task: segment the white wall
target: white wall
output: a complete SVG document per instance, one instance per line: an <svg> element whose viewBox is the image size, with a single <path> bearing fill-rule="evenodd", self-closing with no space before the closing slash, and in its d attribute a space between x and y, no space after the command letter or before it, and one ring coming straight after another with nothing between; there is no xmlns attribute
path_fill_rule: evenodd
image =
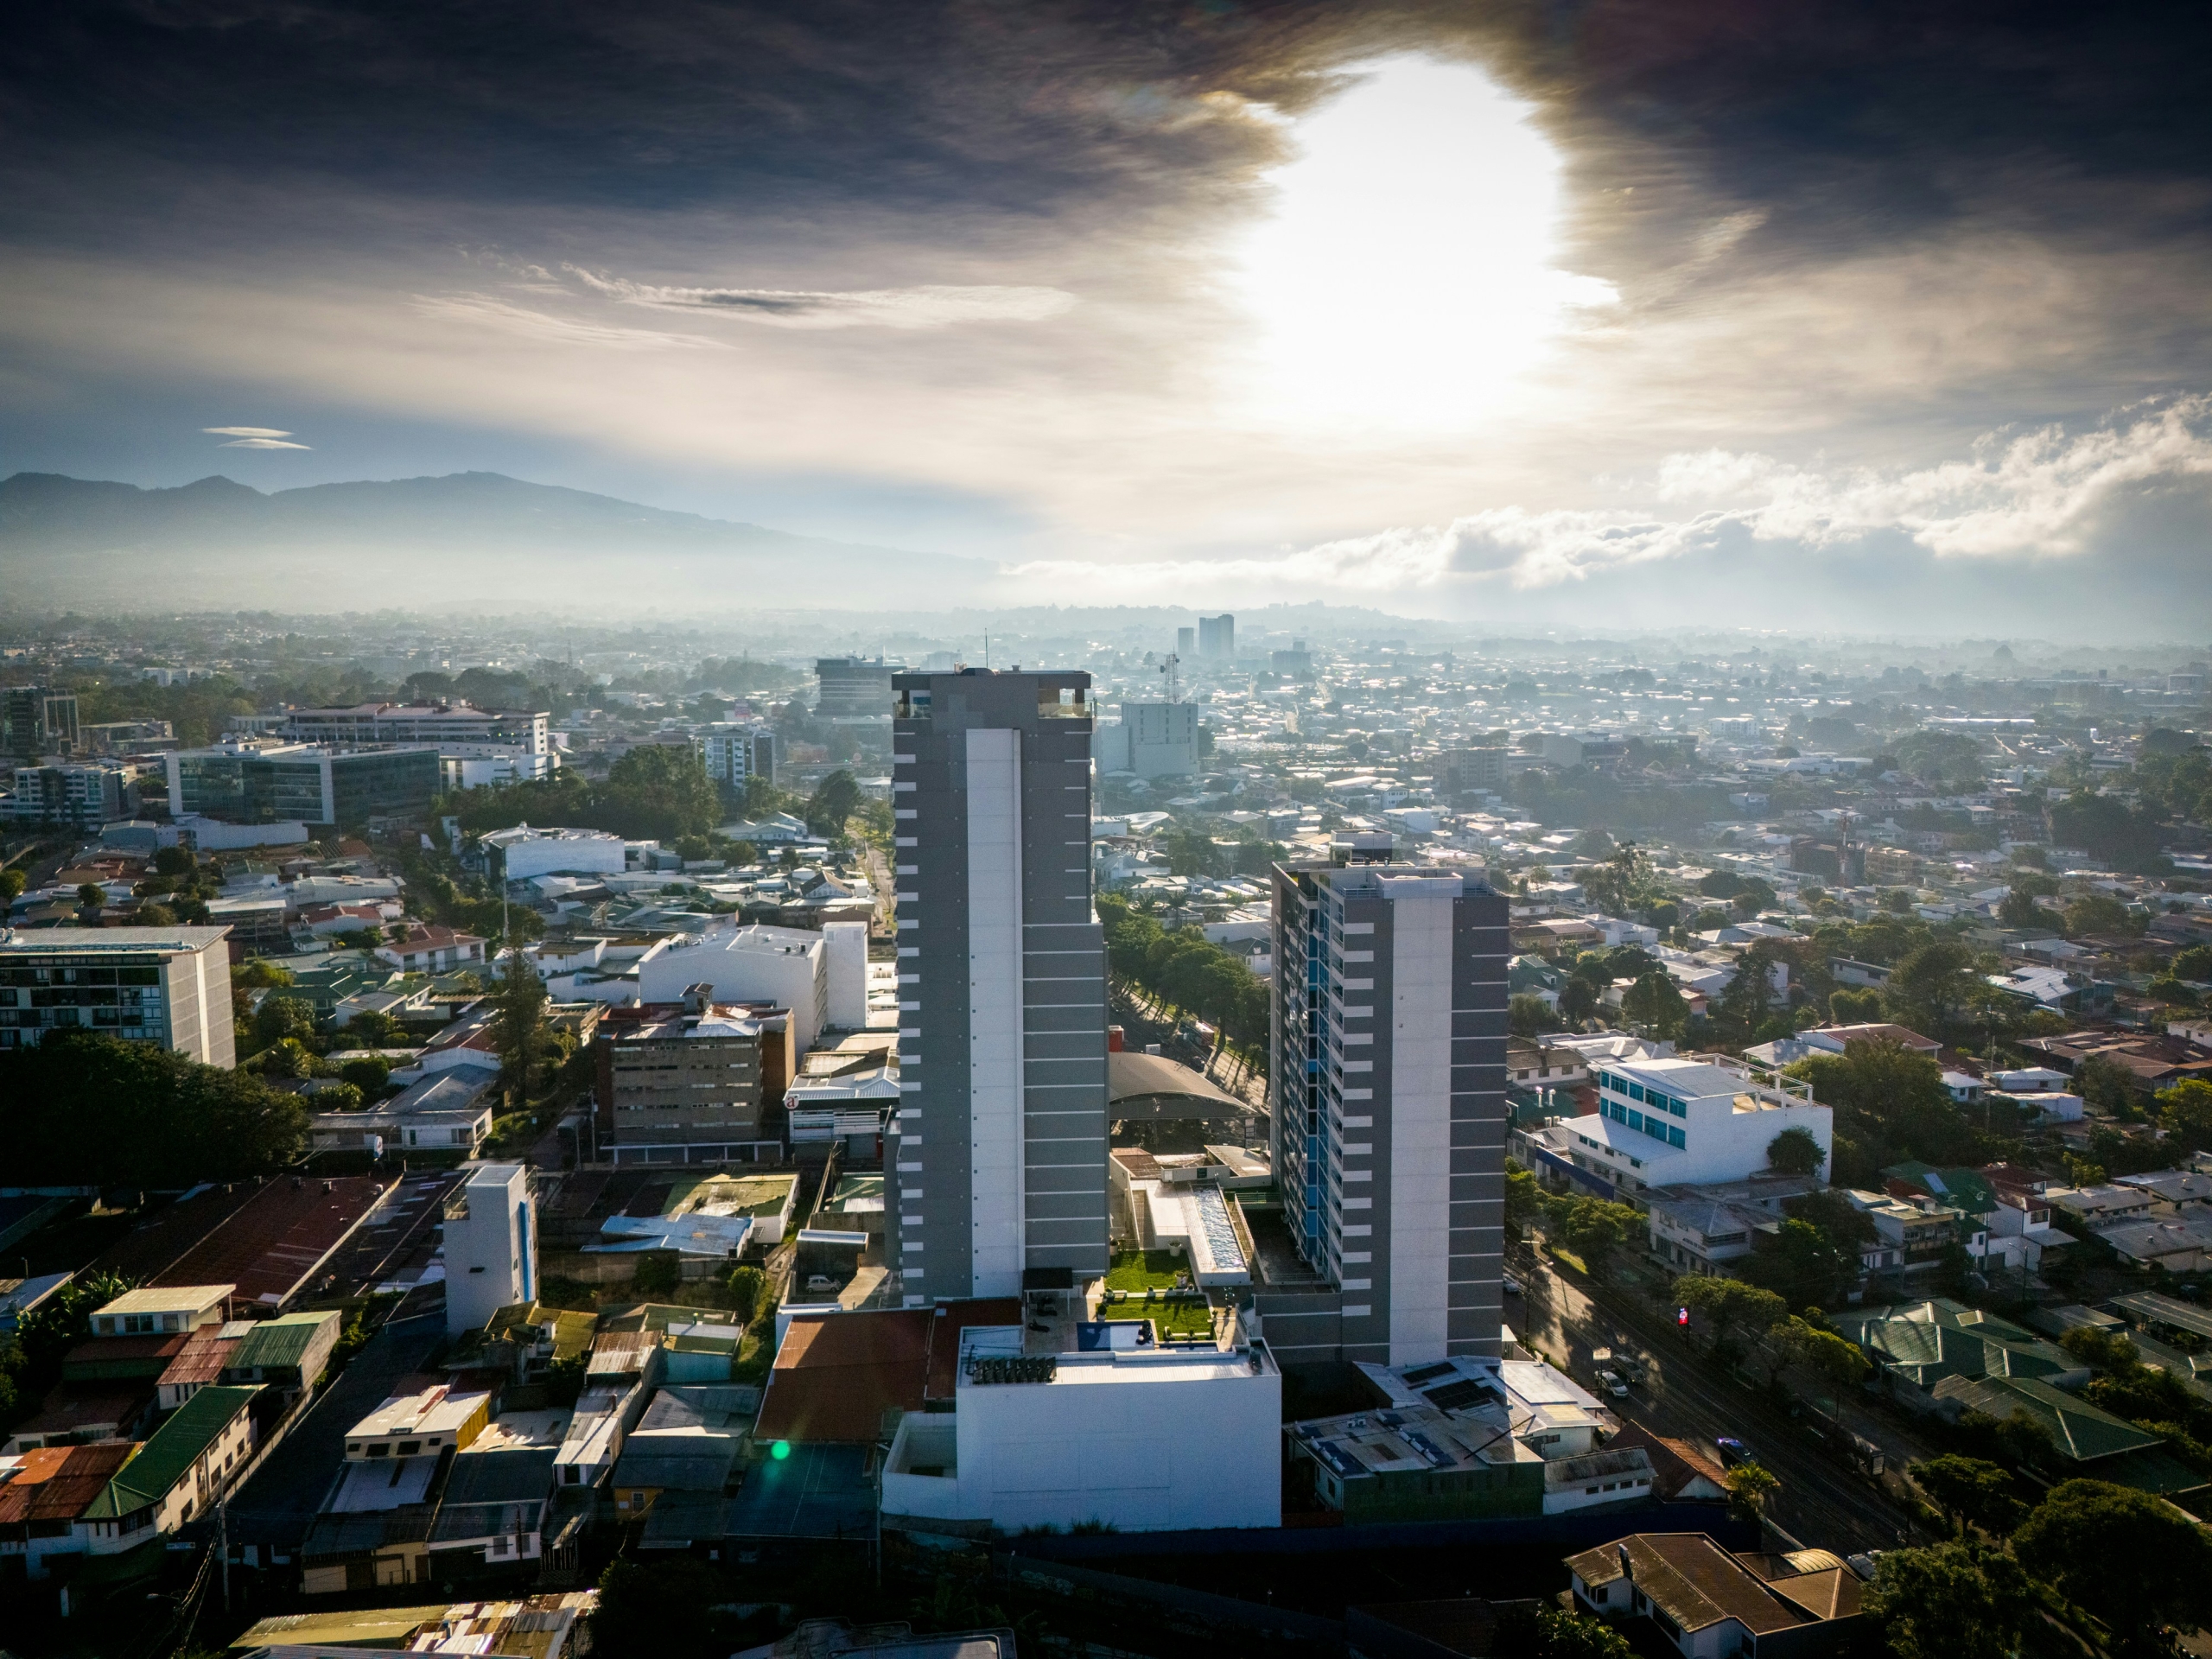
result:
<svg viewBox="0 0 2212 1659"><path fill-rule="evenodd" d="M527 880L550 873L618 874L626 869L625 843L620 836L581 831L575 834L518 840L504 848L505 875L509 881Z"/></svg>
<svg viewBox="0 0 2212 1659"><path fill-rule="evenodd" d="M1456 875L1385 879L1381 887L1391 901L1392 975L1389 1124L1389 1360L1393 1366L1443 1358L1448 1349L1451 1135L1452 932L1453 904L1463 885Z"/></svg>
<svg viewBox="0 0 2212 1659"><path fill-rule="evenodd" d="M969 1108L973 1296L1018 1295L1023 1263L1024 1097L1022 977L1023 957L1020 733L1009 728L966 733L966 785L968 819L968 921L970 963Z"/></svg>
<svg viewBox="0 0 2212 1659"><path fill-rule="evenodd" d="M1060 1379L1046 1384L962 1385L957 1414L958 1508L966 1518L985 1518L1009 1531L1033 1525L1071 1526L1096 1519L1126 1531L1228 1528L1273 1528L1281 1525L1281 1377L1273 1368L1242 1376L1207 1375L1183 1382L1170 1377L1181 1357L1165 1353L1156 1361L1098 1356L1062 1356ZM1156 1366L1163 1375L1141 1381L1086 1382L1068 1380L1089 1365L1112 1370ZM1243 1360L1224 1356L1225 1365L1242 1369Z"/></svg>
<svg viewBox="0 0 2212 1659"><path fill-rule="evenodd" d="M822 926L825 949L827 986L827 1022L833 1027L856 1031L867 1027L867 976L868 924L862 922L831 922Z"/></svg>
<svg viewBox="0 0 2212 1659"><path fill-rule="evenodd" d="M677 1001L691 984L707 983L716 1001L771 1001L791 1009L798 1052L811 1048L829 1017L829 982L823 936L802 930L753 926L710 934L694 944L673 947L639 963L639 996L645 1003Z"/></svg>
<svg viewBox="0 0 2212 1659"><path fill-rule="evenodd" d="M485 1165L474 1173L461 1188L467 1205L467 1219L448 1219L444 1225L444 1261L448 1332L452 1337L482 1327L500 1307L531 1299L537 1287L537 1230L526 1168L519 1165Z"/></svg>

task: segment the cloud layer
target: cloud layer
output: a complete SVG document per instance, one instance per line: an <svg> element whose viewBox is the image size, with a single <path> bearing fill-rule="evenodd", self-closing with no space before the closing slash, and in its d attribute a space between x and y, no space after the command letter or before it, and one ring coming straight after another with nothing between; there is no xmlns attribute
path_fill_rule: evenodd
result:
<svg viewBox="0 0 2212 1659"><path fill-rule="evenodd" d="M2058 602L2091 567L2166 582L2199 522L2212 318L2212 13L2181 3L2003 10L1964 0L1832 0L1763 10L1709 0L1590 0L1566 13L1513 0L1300 0L1266 6L950 0L656 0L618 9L559 0L400 9L356 0L92 0L26 15L0 67L0 451L20 467L178 482L205 470L200 410L284 410L316 444L273 428L219 430L244 477L272 484L484 467L833 536L986 555L1058 579L1163 588L1179 579L1489 605L1648 606L1655 582L1723 582L1795 562L1803 582L2016 579ZM1332 269L1316 312L1381 408L1364 423L1289 410L1342 363L1274 343L1237 261L1298 188L1302 147L1351 106L1363 66L1407 59L1482 69L1516 124L1362 157L1354 181L1422 189L1456 237L1392 236L1388 215L1310 232ZM1556 194L1555 249L1514 251L1552 322L1510 352L1468 351L1404 321L1411 296L1452 301L1457 271L1496 271L1457 178L1505 188L1539 175Z"/></svg>

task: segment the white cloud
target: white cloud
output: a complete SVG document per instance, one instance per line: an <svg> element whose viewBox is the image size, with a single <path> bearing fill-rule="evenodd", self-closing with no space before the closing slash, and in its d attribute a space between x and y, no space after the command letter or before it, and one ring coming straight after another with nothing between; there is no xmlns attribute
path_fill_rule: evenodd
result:
<svg viewBox="0 0 2212 1659"><path fill-rule="evenodd" d="M312 446L268 437L245 437L228 442L219 447L259 450L308 450Z"/></svg>
<svg viewBox="0 0 2212 1659"><path fill-rule="evenodd" d="M1894 474L1864 468L1833 476L1760 454L1712 450L1669 455L1659 465L1653 491L1658 502L1714 504L1685 517L1598 510L1485 509L1440 525L1402 526L1317 544L1274 559L1194 560L1116 565L1059 561L1017 565L1007 575L1068 587L1220 593L1243 588L1389 595L1463 584L1501 583L1515 591L1551 588L1684 556L1731 538L1811 550L1840 550L1887 537L1916 544L1941 560L2024 560L2072 558L2091 550L2101 518L2133 491L2212 474L2212 396L2198 395L2124 410L2093 429L2072 434L2056 424L2019 435L1987 434L1967 458Z"/></svg>
<svg viewBox="0 0 2212 1659"><path fill-rule="evenodd" d="M479 324L502 332L559 343L607 346L628 351L703 347L721 350L722 343L703 337L583 322L525 308L486 296L464 294L437 296L416 296L413 308L427 315Z"/></svg>
<svg viewBox="0 0 2212 1659"><path fill-rule="evenodd" d="M245 439L263 439L274 440L291 437L290 430L245 426L212 426L200 429L205 434Z"/></svg>
<svg viewBox="0 0 2212 1659"><path fill-rule="evenodd" d="M669 310L709 313L778 327L811 330L877 326L899 329L937 329L969 321L1043 321L1064 314L1077 302L1072 294L1051 287L925 285L906 289L843 291L658 286L601 276L580 266L567 266L588 288L622 303Z"/></svg>

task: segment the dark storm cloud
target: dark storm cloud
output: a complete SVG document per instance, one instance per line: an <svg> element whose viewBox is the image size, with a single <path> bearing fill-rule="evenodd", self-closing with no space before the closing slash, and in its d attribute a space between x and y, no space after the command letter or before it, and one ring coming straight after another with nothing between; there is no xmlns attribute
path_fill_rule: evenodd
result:
<svg viewBox="0 0 2212 1659"><path fill-rule="evenodd" d="M424 3L143 0L30 9L16 17L0 67L0 107L18 188L58 175L93 213L105 179L143 178L137 169L340 179L403 196L636 208L876 202L1046 213L1087 200L1208 188L1218 169L1265 156L1263 135L1184 118L1186 99L1224 90L1295 109L1325 89L1327 72L1363 54L1416 45L1477 52L1541 106L1546 124L1590 143L1579 159L1594 185L1665 196L1684 185L1765 210L1768 238L1898 232L1995 198L2029 219L2125 190L2143 216L2195 229L2204 205L2202 159L2212 151L2212 61L2204 8L2190 5L1836 3L1784 7L1748 0L1613 0L1543 5L891 3Z"/></svg>

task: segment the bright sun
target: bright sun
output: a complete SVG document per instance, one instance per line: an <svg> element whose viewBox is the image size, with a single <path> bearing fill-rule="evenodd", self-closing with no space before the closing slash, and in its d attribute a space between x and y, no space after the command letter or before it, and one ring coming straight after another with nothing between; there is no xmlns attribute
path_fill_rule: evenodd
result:
<svg viewBox="0 0 2212 1659"><path fill-rule="evenodd" d="M1298 156L1270 175L1276 209L1248 238L1239 260L1242 297L1260 327L1256 404L1274 419L1382 434L1452 430L1499 412L1578 308L1612 304L1611 285L1554 267L1562 164L1529 119L1532 107L1509 97L1474 67L1401 56L1359 67L1357 84L1293 129Z"/></svg>

